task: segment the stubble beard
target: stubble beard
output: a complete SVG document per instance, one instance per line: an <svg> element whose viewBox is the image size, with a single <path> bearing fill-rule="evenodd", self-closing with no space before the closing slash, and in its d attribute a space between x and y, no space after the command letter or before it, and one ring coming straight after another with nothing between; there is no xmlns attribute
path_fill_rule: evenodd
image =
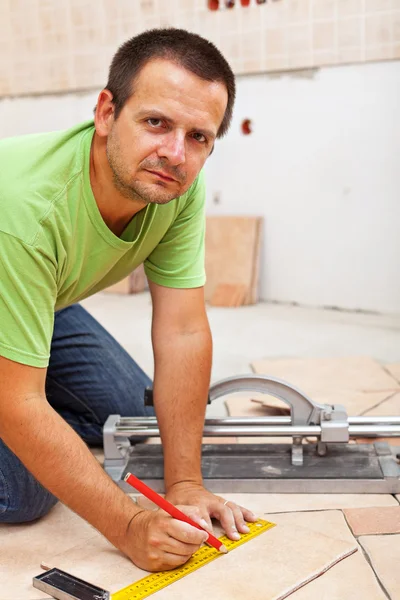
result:
<svg viewBox="0 0 400 600"><path fill-rule="evenodd" d="M182 190L179 194L165 189L163 181L153 184L149 184L136 180L129 182L121 158L121 154L118 142L111 133L107 140L106 151L107 159L113 174L113 183L118 192L126 198L136 202L141 202L159 204L165 204L176 198L184 193ZM158 170L154 165L146 164L146 160L142 163L142 170L148 168L152 170ZM163 170L162 166L158 163L158 169Z"/></svg>

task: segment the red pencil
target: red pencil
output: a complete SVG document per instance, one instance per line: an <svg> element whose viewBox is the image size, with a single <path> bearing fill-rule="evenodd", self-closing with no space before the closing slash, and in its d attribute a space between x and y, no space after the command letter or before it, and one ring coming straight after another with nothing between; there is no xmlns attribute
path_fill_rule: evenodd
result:
<svg viewBox="0 0 400 600"><path fill-rule="evenodd" d="M131 473L127 473L124 480L126 482L174 518L187 523L200 530L207 532L209 536L206 542L222 553L227 553L227 548L223 545L221 541L203 528L187 516L184 513L153 490L143 482Z"/></svg>

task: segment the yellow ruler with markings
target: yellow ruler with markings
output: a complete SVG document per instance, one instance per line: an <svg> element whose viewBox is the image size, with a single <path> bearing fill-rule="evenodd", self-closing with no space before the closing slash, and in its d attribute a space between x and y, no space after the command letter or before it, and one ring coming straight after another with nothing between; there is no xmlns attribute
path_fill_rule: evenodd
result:
<svg viewBox="0 0 400 600"><path fill-rule="evenodd" d="M172 570L151 573L142 579L112 594L112 600L141 600L162 589L182 578L206 564L224 555L219 552L214 548L205 545L200 548L184 565L176 569ZM241 539L237 541L231 540L226 536L219 538L230 552L234 549L275 526L275 524L261 519L253 523L246 523L251 531L245 534L241 534Z"/></svg>

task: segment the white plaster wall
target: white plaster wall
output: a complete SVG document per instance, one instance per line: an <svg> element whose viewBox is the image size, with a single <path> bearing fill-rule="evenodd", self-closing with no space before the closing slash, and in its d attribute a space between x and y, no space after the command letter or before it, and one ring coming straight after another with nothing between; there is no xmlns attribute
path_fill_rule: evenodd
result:
<svg viewBox="0 0 400 600"><path fill-rule="evenodd" d="M261 294L264 299L315 305L400 313L400 62L381 63L322 69L309 78L293 75L244 77L240 80L233 126L228 136L219 143L208 166L209 212L219 214L259 214L265 217L261 278ZM240 122L248 117L254 122L254 133L244 137L240 131ZM216 194L220 196L220 204L212 202Z"/></svg>
<svg viewBox="0 0 400 600"><path fill-rule="evenodd" d="M400 307L400 62L390 62L321 69L315 73L249 76L238 78L238 96L232 128L226 138L217 142L215 151L207 165L208 193L208 212L215 214L259 214L265 217L261 270L261 294L263 299L304 304L398 313ZM55 96L7 99L0 101L0 137L62 128L91 117L97 92ZM239 130L243 118L250 118L255 126L252 134L244 137Z"/></svg>

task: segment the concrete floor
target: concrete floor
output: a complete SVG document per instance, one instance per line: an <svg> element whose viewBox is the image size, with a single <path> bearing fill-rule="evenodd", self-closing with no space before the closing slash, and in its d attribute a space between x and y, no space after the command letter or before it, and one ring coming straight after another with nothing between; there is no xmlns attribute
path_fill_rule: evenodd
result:
<svg viewBox="0 0 400 600"><path fill-rule="evenodd" d="M382 363L400 362L400 315L379 315L306 308L288 305L261 303L253 306L234 308L208 307L207 311L213 336L214 346L212 382L227 377L251 372L250 363L256 359L267 358L370 356ZM149 293L134 295L121 295L101 293L85 300L82 304L121 344L151 377L153 373L153 360L150 336L151 312L151 302ZM208 415L226 414L222 397L208 408Z"/></svg>

